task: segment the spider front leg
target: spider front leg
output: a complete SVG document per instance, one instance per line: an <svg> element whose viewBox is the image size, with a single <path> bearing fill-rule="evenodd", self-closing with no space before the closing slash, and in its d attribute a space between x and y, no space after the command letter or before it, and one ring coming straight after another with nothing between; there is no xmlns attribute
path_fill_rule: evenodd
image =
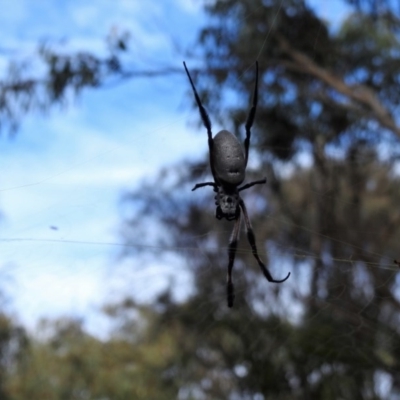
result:
<svg viewBox="0 0 400 400"><path fill-rule="evenodd" d="M232 280L232 272L236 253L239 236L240 231L241 219L240 208L230 239L228 249L228 264L227 287L227 301L229 309L233 306L235 296L234 291L234 286Z"/></svg>
<svg viewBox="0 0 400 400"><path fill-rule="evenodd" d="M192 189L192 191L194 191L198 189L199 188L207 186L213 186L214 190L216 190L217 186L215 182L202 182L204 183L199 183L195 185Z"/></svg>
<svg viewBox="0 0 400 400"><path fill-rule="evenodd" d="M254 232L251 225L248 215L246 207L242 199L241 199L239 203L240 207L243 211L246 228L247 236L249 242L252 249L252 254L256 259L266 279L270 282L277 283L281 283L287 280L291 273L289 272L286 277L280 280L274 279L268 270L259 257L256 245Z"/></svg>
<svg viewBox="0 0 400 400"><path fill-rule="evenodd" d="M255 185L261 184L265 184L267 181L267 179L265 177L264 179L256 181L254 181L244 185L244 186L238 188L238 192L245 190Z"/></svg>

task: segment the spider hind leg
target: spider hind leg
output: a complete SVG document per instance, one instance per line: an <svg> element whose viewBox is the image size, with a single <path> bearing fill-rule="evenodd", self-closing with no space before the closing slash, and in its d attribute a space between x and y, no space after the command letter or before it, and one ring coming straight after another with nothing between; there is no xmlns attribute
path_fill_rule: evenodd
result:
<svg viewBox="0 0 400 400"><path fill-rule="evenodd" d="M236 253L239 236L241 223L241 217L240 212L236 220L230 239L228 249L228 264L227 287L227 303L229 308L233 307L235 296L234 289L234 285L232 281L232 272Z"/></svg>
<svg viewBox="0 0 400 400"><path fill-rule="evenodd" d="M257 261L262 272L265 277L269 282L278 283L283 283L289 278L291 273L289 272L285 278L278 280L273 278L271 274L259 257L256 245L255 237L254 232L252 228L245 204L242 199L240 202L240 207L243 211L246 228L247 236L249 243L251 247L253 256Z"/></svg>

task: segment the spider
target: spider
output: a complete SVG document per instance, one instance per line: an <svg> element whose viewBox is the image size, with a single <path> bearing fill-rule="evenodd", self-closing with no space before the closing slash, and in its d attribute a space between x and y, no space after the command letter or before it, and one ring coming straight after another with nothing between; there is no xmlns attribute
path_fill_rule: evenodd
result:
<svg viewBox="0 0 400 400"><path fill-rule="evenodd" d="M278 280L274 279L258 255L254 232L251 225L246 206L239 193L255 185L266 183L266 178L254 181L239 187L245 179L245 172L248 160L251 131L256 112L258 96L258 61L256 61L256 74L253 101L245 126L246 136L244 143L244 151L238 139L230 132L226 130L221 130L213 138L210 119L207 112L203 106L185 62L183 64L191 85L198 107L202 121L207 131L208 137L209 157L210 167L214 181L199 183L194 186L192 191L205 186L212 186L215 193L216 215L217 220L225 218L229 221L234 220L235 222L229 242L228 253L227 296L228 308L233 306L235 296L232 278L232 271L238 243L242 214L243 213L246 228L247 238L252 249L252 253L265 277L269 282L282 283L290 277L290 271L284 279Z"/></svg>

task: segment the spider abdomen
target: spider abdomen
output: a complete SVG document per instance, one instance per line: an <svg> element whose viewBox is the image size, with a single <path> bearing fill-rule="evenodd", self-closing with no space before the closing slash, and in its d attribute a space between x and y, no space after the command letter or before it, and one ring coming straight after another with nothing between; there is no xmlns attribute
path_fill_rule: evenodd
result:
<svg viewBox="0 0 400 400"><path fill-rule="evenodd" d="M222 185L235 186L239 185L245 180L245 172L246 164L243 149L239 141L233 134L226 130L223 130L217 133L213 139L212 159L215 175L214 179Z"/></svg>

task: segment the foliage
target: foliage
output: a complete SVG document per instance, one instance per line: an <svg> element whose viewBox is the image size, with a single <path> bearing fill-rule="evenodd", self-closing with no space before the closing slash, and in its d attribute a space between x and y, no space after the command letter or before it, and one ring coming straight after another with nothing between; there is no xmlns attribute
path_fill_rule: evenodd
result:
<svg viewBox="0 0 400 400"><path fill-rule="evenodd" d="M130 327L123 335L119 334L103 341L85 332L80 321L65 319L45 322L38 333L43 339L32 339L30 348L25 352L25 360L19 369L9 374L7 382L7 390L12 400L32 398L43 399L147 399L173 399L177 391L175 383L165 372L176 355L176 347L171 346L171 337L160 335L157 341L152 341L147 329L140 326L146 322L151 323L151 314L144 308L135 307L140 321L130 321ZM121 315L127 308L133 310L133 306L124 304L119 307Z"/></svg>
<svg viewBox="0 0 400 400"><path fill-rule="evenodd" d="M128 48L129 40L129 35L126 31L119 34L113 33L107 39L107 45L103 54L97 54L90 51L68 51L68 45L48 42L40 44L34 54L27 59L22 59L11 60L5 74L0 79L0 130L15 132L24 116L30 112L46 112L55 106L59 105L63 106L86 89L98 89L108 84L122 82L132 78L166 75L177 72L175 68L165 68L159 71L139 70L129 66Z"/></svg>
<svg viewBox="0 0 400 400"><path fill-rule="evenodd" d="M18 369L25 359L26 352L29 346L29 340L24 328L17 323L9 316L2 312L0 315L0 399L4 400L8 400L12 398L9 393L8 388L8 381L9 373L15 373Z"/></svg>

